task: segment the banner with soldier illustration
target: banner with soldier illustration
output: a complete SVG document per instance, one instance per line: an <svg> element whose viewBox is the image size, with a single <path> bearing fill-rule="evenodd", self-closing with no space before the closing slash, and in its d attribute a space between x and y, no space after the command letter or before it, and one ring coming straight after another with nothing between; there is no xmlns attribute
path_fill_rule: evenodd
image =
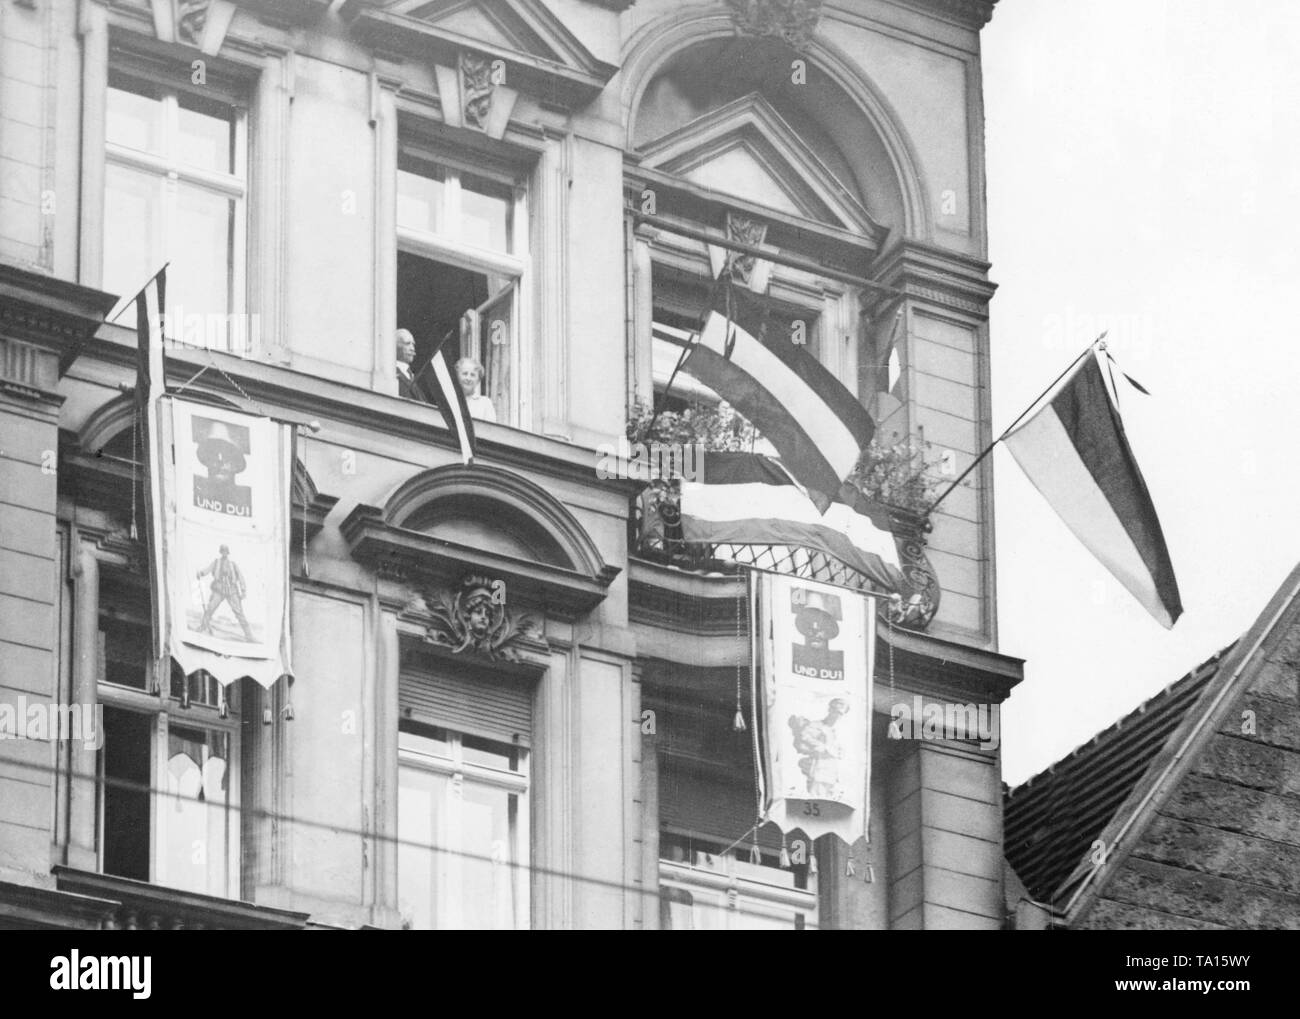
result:
<svg viewBox="0 0 1300 1019"><path fill-rule="evenodd" d="M867 832L875 630L875 599L857 591L784 575L755 573L754 701L760 718L757 733L763 766L760 784L765 820L777 823L784 832L799 828L812 838L832 832L850 844Z"/></svg>
<svg viewBox="0 0 1300 1019"><path fill-rule="evenodd" d="M160 549L164 647L187 674L203 668L224 685L247 675L266 688L290 671L288 621L288 557L291 496L292 432L287 424L174 397L157 400L157 434L161 511L154 514L155 541Z"/></svg>

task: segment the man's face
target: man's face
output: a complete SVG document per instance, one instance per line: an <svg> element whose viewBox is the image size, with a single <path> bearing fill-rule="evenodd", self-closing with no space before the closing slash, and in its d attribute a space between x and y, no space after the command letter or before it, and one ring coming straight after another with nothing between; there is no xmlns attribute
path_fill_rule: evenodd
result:
<svg viewBox="0 0 1300 1019"><path fill-rule="evenodd" d="M409 333L402 331L397 335L397 358L399 362L407 364L411 363L415 355L415 346L414 341Z"/></svg>
<svg viewBox="0 0 1300 1019"><path fill-rule="evenodd" d="M463 392L467 396L475 395L478 389L480 379L478 369L474 364L466 362L461 364L458 370L458 380Z"/></svg>
<svg viewBox="0 0 1300 1019"><path fill-rule="evenodd" d="M209 465L209 475L214 479L228 483L233 481L237 472L235 462L225 450L217 449L213 455L212 461Z"/></svg>
<svg viewBox="0 0 1300 1019"><path fill-rule="evenodd" d="M829 641L835 634L834 623L822 613L814 609L806 609L801 613L806 645L810 648L825 649Z"/></svg>

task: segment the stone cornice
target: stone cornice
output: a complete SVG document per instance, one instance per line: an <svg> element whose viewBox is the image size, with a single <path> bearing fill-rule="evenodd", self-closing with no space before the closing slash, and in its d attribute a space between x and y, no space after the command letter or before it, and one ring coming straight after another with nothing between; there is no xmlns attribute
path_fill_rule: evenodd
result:
<svg viewBox="0 0 1300 1019"><path fill-rule="evenodd" d="M894 0L902 5L910 7L978 31L991 20L997 0Z"/></svg>
<svg viewBox="0 0 1300 1019"><path fill-rule="evenodd" d="M544 101L572 108L584 106L595 99L619 68L596 58L550 9L532 0L504 0L502 13L517 20L542 40L541 50L550 50L553 55L502 47L465 36L441 23L440 13L429 4L428 20L406 14L379 0L348 0L339 11L355 35L374 51L388 56L429 61L448 67L456 67L464 53L470 53L506 67L510 86Z"/></svg>
<svg viewBox="0 0 1300 1019"><path fill-rule="evenodd" d="M307 25L323 16L330 8L333 0L231 0L235 5L248 10L267 22L279 25Z"/></svg>
<svg viewBox="0 0 1300 1019"><path fill-rule="evenodd" d="M0 337L31 343L57 355L59 359L59 375L64 372L118 300L113 295L65 281L59 278L0 263Z"/></svg>
<svg viewBox="0 0 1300 1019"><path fill-rule="evenodd" d="M528 607L569 620L580 618L596 608L604 599L609 585L620 570L610 565L593 574L464 545L386 523L380 508L358 504L339 525L355 559L398 579L416 578L446 585L459 583L463 576L472 573L506 581L512 598Z"/></svg>
<svg viewBox="0 0 1300 1019"><path fill-rule="evenodd" d="M888 677L888 657L892 645L898 686L909 694L918 693L940 699L1000 703L1023 678L1023 660L925 634L877 624L877 671L879 677ZM701 638L717 638L720 651L726 638L736 641L736 603L745 590L742 577L698 574L633 558L629 568L629 618L634 625ZM639 657L672 660L673 656L655 648L639 648ZM724 667L700 655L698 667Z"/></svg>
<svg viewBox="0 0 1300 1019"><path fill-rule="evenodd" d="M904 292L909 296L934 303L979 319L988 319L988 304L997 288L988 278L989 263L948 249L912 240L903 240L891 246L880 255L872 267L873 276L883 284Z"/></svg>
<svg viewBox="0 0 1300 1019"><path fill-rule="evenodd" d="M312 420L332 421L383 436L412 441L458 453L459 446L436 408L281 366L221 352L172 347L167 350L167 383L177 386L191 380L203 366L210 367L192 391L223 397L242 407L245 400L222 376L229 375L268 415L302 423ZM478 422L475 429L481 461L547 475L629 499L640 488L636 481L597 478L595 449L488 422ZM131 386L135 377L135 331L106 324L87 345L85 357L117 368L121 374L112 383Z"/></svg>
<svg viewBox="0 0 1300 1019"><path fill-rule="evenodd" d="M59 892L75 894L89 900L90 913L100 913L103 903L111 904L112 922L120 928L163 929L300 930L307 926L308 914L164 887L136 880L82 871L57 864L53 869Z"/></svg>

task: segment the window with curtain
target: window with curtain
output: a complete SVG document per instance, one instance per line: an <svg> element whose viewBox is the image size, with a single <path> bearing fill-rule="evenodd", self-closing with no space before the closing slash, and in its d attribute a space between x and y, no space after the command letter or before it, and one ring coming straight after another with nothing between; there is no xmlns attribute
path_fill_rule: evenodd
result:
<svg viewBox="0 0 1300 1019"><path fill-rule="evenodd" d="M405 929L519 929L528 927L528 874L527 805L528 779L526 751L519 747L445 728L404 723L399 736L399 907Z"/></svg>
<svg viewBox="0 0 1300 1019"><path fill-rule="evenodd" d="M148 593L133 577L109 570L101 574L97 698L103 709L104 742L99 752L97 835L100 869L105 873L209 895L238 897L240 893L240 815L239 810L240 700L236 686L225 692L206 673L183 677L176 668L162 690L154 690Z"/></svg>

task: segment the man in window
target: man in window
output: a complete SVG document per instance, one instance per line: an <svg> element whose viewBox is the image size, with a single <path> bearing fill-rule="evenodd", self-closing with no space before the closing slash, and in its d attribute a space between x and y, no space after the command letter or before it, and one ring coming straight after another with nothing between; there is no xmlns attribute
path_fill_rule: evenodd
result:
<svg viewBox="0 0 1300 1019"><path fill-rule="evenodd" d="M483 365L476 359L471 357L462 357L455 363L458 381L465 396L470 414L474 419L495 422L496 418L495 410L490 398L477 392L484 375Z"/></svg>
<svg viewBox="0 0 1300 1019"><path fill-rule="evenodd" d="M399 328L396 333L396 371L399 397L424 402L428 402L421 388L416 384L410 368L416 352L413 334L405 328Z"/></svg>

